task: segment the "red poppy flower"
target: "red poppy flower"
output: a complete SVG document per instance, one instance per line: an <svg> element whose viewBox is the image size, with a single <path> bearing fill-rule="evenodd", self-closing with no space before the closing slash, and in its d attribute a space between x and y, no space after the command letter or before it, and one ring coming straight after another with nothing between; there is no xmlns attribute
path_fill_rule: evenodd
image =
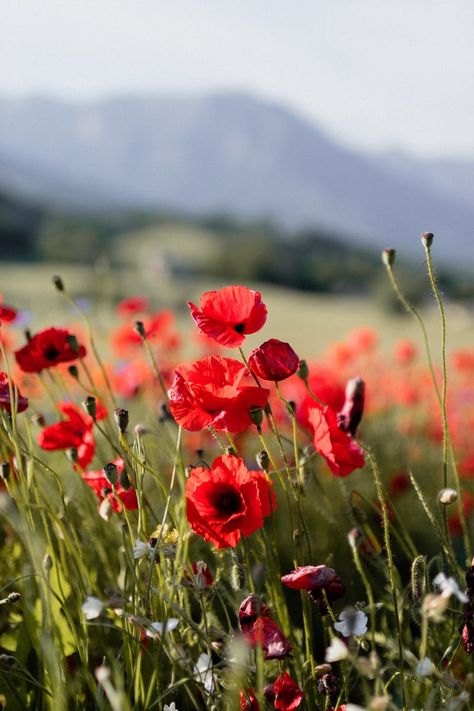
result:
<svg viewBox="0 0 474 711"><path fill-rule="evenodd" d="M40 332L31 338L29 342L23 347L15 352L15 357L21 369L25 372L31 372L38 373L47 368L53 367L59 363L68 362L84 357L86 353L84 346L78 345L75 341L75 337L65 329L60 329L52 327Z"/></svg>
<svg viewBox="0 0 474 711"><path fill-rule="evenodd" d="M222 345L229 347L239 347L244 341L246 335L254 333L260 330L266 321L267 313L266 307L262 302L260 293L243 286L229 286L216 291L205 292L201 297L200 308L190 302L188 304L193 318L201 332L212 338Z"/></svg>
<svg viewBox="0 0 474 711"><path fill-rule="evenodd" d="M304 696L302 691L294 680L284 671L275 681L273 685L274 699L274 708L278 709L281 711L293 711L298 708Z"/></svg>
<svg viewBox="0 0 474 711"><path fill-rule="evenodd" d="M95 449L95 444L93 432L94 420L77 406L71 403L63 403L58 406L61 412L68 418L45 428L38 436L38 443L40 447L46 450L62 450L76 448L78 457L77 462L80 468L85 468L93 460Z"/></svg>
<svg viewBox="0 0 474 711"><path fill-rule="evenodd" d="M1 293L0 295L0 322L12 322L16 320L17 316L17 310L13 307L3 303L3 298Z"/></svg>
<svg viewBox="0 0 474 711"><path fill-rule="evenodd" d="M364 466L365 462L363 452L357 443L346 433L339 428L336 413L328 407L315 406L308 412L308 419L313 429L313 441L315 448L325 459L331 471L335 476L344 477L356 469Z"/></svg>
<svg viewBox="0 0 474 711"><path fill-rule="evenodd" d="M256 594L251 593L241 603L238 614L240 626L243 633L249 632L259 616L266 617L271 617L271 611L266 604L261 601Z"/></svg>
<svg viewBox="0 0 474 711"><path fill-rule="evenodd" d="M109 483L105 477L102 469L97 471L87 471L82 473L82 477L84 481L97 495L101 503L107 497L114 511L119 512L123 509L113 492ZM123 505L128 510L134 510L138 509L138 502L135 490L131 487L125 490L118 481L116 487L116 493ZM124 461L120 457L111 462L116 465L120 475L124 468Z"/></svg>
<svg viewBox="0 0 474 711"><path fill-rule="evenodd" d="M241 711L260 711L260 706L258 701L253 690L249 688L246 691L242 690L240 692L240 707Z"/></svg>
<svg viewBox="0 0 474 711"><path fill-rule="evenodd" d="M218 548L235 547L242 536L246 537L263 526L263 518L269 515L277 507L272 485L262 471L248 471L242 459L231 455L223 455L215 460L210 469L202 467L194 468L186 482L186 515L192 529L206 540L211 542Z"/></svg>
<svg viewBox="0 0 474 711"><path fill-rule="evenodd" d="M116 312L118 316L125 318L137 314L146 312L149 308L149 303L148 299L142 296L134 296L123 299L116 305Z"/></svg>
<svg viewBox="0 0 474 711"><path fill-rule="evenodd" d="M12 410L12 405L10 397L10 388L7 373L0 371L0 406L10 414ZM26 410L28 406L28 399L23 396L22 395L19 390L12 381L13 400L16 405L16 412L20 413Z"/></svg>
<svg viewBox="0 0 474 711"><path fill-rule="evenodd" d="M244 637L249 644L253 646L260 645L265 652L265 660L278 659L282 659L290 653L292 648L290 643L284 635L278 624L270 616L262 616L257 618L248 631L244 633Z"/></svg>
<svg viewBox="0 0 474 711"><path fill-rule="evenodd" d="M299 368L300 359L288 343L280 341L277 339L270 339L251 352L248 361L250 369L256 376L265 380L276 381L284 380L294 374Z"/></svg>
<svg viewBox="0 0 474 711"><path fill-rule="evenodd" d="M281 582L292 589L303 590L307 590L311 598L317 605L320 613L323 615L327 613L327 606L324 593L331 602L341 598L345 593L345 588L340 577L337 575L335 570L324 565L313 566L309 565L299 567L290 573L281 577Z"/></svg>
<svg viewBox="0 0 474 711"><path fill-rule="evenodd" d="M248 372L245 365L236 360L219 356L209 356L189 366L180 365L176 370L173 383L169 393L171 411L176 421L187 430L196 431L211 426L218 430L226 430L232 432L239 432L248 428L252 423L249 413L250 408L255 407L263 408L267 403L269 391L263 388L242 385L241 381Z"/></svg>

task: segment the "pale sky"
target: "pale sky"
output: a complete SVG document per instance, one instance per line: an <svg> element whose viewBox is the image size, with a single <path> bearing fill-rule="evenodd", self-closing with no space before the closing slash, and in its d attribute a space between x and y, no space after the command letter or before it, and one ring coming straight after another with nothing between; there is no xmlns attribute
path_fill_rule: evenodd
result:
<svg viewBox="0 0 474 711"><path fill-rule="evenodd" d="M246 90L285 103L354 147L373 149L400 148L427 155L452 154L474 158L474 0L2 0L0 34L0 94L44 94L80 100L121 93L205 92L211 90Z"/></svg>

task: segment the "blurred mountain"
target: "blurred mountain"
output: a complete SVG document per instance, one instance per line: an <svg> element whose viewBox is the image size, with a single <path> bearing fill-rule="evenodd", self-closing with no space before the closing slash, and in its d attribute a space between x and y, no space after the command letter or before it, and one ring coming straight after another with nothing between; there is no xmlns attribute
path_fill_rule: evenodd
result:
<svg viewBox="0 0 474 711"><path fill-rule="evenodd" d="M472 181L473 165L446 161L428 163L400 155L365 155L340 144L317 127L282 106L247 95L234 93L204 96L121 97L80 104L34 97L22 99L0 98L0 186L64 205L87 208L123 208L168 209L189 214L230 213L241 219L267 218L286 228L297 229L315 226L347 236L355 242L379 247L390 246L409 252L419 250L419 232L430 230L438 234L437 251L452 262L474 256L474 201L467 184Z"/></svg>

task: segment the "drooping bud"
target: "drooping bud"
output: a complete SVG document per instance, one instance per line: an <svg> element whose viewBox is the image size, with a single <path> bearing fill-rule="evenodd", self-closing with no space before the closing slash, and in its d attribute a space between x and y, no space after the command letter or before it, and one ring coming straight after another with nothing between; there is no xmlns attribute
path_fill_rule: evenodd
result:
<svg viewBox="0 0 474 711"><path fill-rule="evenodd" d="M88 396L82 403L82 407L89 416L93 418L94 422L96 419L97 409L97 405L96 400L93 396Z"/></svg>
<svg viewBox="0 0 474 711"><path fill-rule="evenodd" d="M306 360L300 360L299 365L299 367L297 371L297 375L301 380L305 381L308 379L309 375L309 369Z"/></svg>
<svg viewBox="0 0 474 711"><path fill-rule="evenodd" d="M421 240L424 247L428 250L431 248L433 241L434 236L433 233L428 232L424 232L421 236Z"/></svg>
<svg viewBox="0 0 474 711"><path fill-rule="evenodd" d="M35 425L39 427L45 427L46 425L46 421L43 414L41 413L36 413L31 416L31 422Z"/></svg>
<svg viewBox="0 0 474 711"><path fill-rule="evenodd" d="M112 462L105 464L103 469L104 475L107 480L111 486L116 486L118 479L118 469L116 465Z"/></svg>
<svg viewBox="0 0 474 711"><path fill-rule="evenodd" d="M441 505L447 506L457 501L458 497L457 491L452 488L443 488L438 494L438 500Z"/></svg>
<svg viewBox="0 0 474 711"><path fill-rule="evenodd" d="M258 465L263 471L268 472L270 468L270 458L266 450L263 450L256 454L256 460Z"/></svg>
<svg viewBox="0 0 474 711"><path fill-rule="evenodd" d="M147 338L146 337L146 331L143 322L139 320L135 322L134 327L135 332L143 339Z"/></svg>
<svg viewBox="0 0 474 711"><path fill-rule="evenodd" d="M68 367L68 371L72 378L78 379L79 373L78 369L76 365L71 365Z"/></svg>
<svg viewBox="0 0 474 711"><path fill-rule="evenodd" d="M382 252L381 256L383 264L388 267L388 266L392 266L395 262L396 256L396 250L394 249L384 249Z"/></svg>
<svg viewBox="0 0 474 711"><path fill-rule="evenodd" d="M252 422L256 426L259 431L263 421L263 416L264 414L262 408L257 406L252 406L249 410L249 415Z"/></svg>
<svg viewBox="0 0 474 711"><path fill-rule="evenodd" d="M63 292L65 287L64 288L64 283L62 278L58 275L54 275L52 278L52 282L55 287L59 292Z"/></svg>
<svg viewBox="0 0 474 711"><path fill-rule="evenodd" d="M129 423L129 413L127 409L121 408L117 408L114 412L114 419L119 430L123 435L126 431Z"/></svg>
<svg viewBox="0 0 474 711"><path fill-rule="evenodd" d="M10 475L10 464L9 462L5 460L1 462L0 467L0 474L1 478L5 481L7 481Z"/></svg>
<svg viewBox="0 0 474 711"><path fill-rule="evenodd" d="M348 381L345 393L345 401L342 409L337 416L339 428L354 437L363 415L365 396L365 382L360 378L356 378Z"/></svg>
<svg viewBox="0 0 474 711"><path fill-rule="evenodd" d="M300 361L298 356L289 344L276 339L270 339L257 348L252 351L248 359L248 364L252 373L259 378L277 382L281 381L291 376L298 370Z"/></svg>

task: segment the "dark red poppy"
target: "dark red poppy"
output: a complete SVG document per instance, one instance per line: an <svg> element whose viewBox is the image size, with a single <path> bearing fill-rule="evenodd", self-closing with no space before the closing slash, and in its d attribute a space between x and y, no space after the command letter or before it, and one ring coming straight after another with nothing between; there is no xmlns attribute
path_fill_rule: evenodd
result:
<svg viewBox="0 0 474 711"><path fill-rule="evenodd" d="M42 430L38 436L38 443L41 448L51 451L76 448L77 452L77 463L82 470L92 462L95 452L95 444L93 432L94 420L79 407L71 403L61 403L58 407L61 412L66 415L67 419L62 420Z"/></svg>
<svg viewBox="0 0 474 711"><path fill-rule="evenodd" d="M110 484L105 477L102 469L97 471L87 471L82 473L82 477L84 481L97 495L101 503L107 497L114 511L119 512L122 510L121 505L114 494ZM128 510L134 510L138 509L138 502L134 488L130 486L127 490L118 481L115 488L117 495L124 507ZM116 465L120 476L124 468L124 461L120 457L111 462Z"/></svg>
<svg viewBox="0 0 474 711"><path fill-rule="evenodd" d="M176 369L173 383L169 393L171 411L176 421L187 430L196 431L211 426L218 430L226 430L230 432L239 432L248 428L252 423L249 413L250 408L255 407L264 408L270 392L266 389L253 386L242 385L242 380L248 372L245 365L234 359L211 355L188 366L181 365Z"/></svg>
<svg viewBox="0 0 474 711"><path fill-rule="evenodd" d="M262 302L260 293L243 286L229 286L216 291L205 292L200 298L200 308L189 302L188 304L193 318L201 332L212 338L222 345L229 347L239 347L244 341L246 335L254 333L260 330L266 321L267 313L266 307Z"/></svg>
<svg viewBox="0 0 474 711"><path fill-rule="evenodd" d="M246 537L263 526L263 518L269 515L276 507L272 484L262 471L248 471L242 459L231 455L223 455L214 461L211 468L200 467L193 469L185 485L187 518L193 530L218 548L235 547L242 536Z"/></svg>
<svg viewBox="0 0 474 711"><path fill-rule="evenodd" d="M3 302L3 298L0 292L0 322L12 322L16 320L17 316L17 310L13 307L4 303Z"/></svg>
<svg viewBox="0 0 474 711"><path fill-rule="evenodd" d="M325 459L331 471L335 476L344 477L356 469L364 466L365 462L363 452L358 444L346 433L341 430L338 424L336 413L327 406L323 408L316 405L308 412L308 419L313 429L313 441L315 448Z"/></svg>
<svg viewBox="0 0 474 711"><path fill-rule="evenodd" d="M10 414L12 410L12 405L10 395L11 395L8 377L7 373L0 371L0 406ZM16 412L20 413L26 410L28 406L28 399L23 396L12 381L13 400L16 405Z"/></svg>
<svg viewBox="0 0 474 711"><path fill-rule="evenodd" d="M145 313L149 308L149 303L148 299L142 296L132 296L124 299L119 302L116 307L116 311L117 315L123 318L142 313Z"/></svg>
<svg viewBox="0 0 474 711"><path fill-rule="evenodd" d="M281 577L281 582L292 589L303 590L307 590L311 598L318 606L319 612L323 615L327 613L326 595L330 602L339 599L345 594L345 588L340 577L337 575L335 570L324 565L315 566L309 565L299 567L290 573Z"/></svg>
<svg viewBox="0 0 474 711"><path fill-rule="evenodd" d="M249 688L246 691L242 690L240 692L240 707L241 711L260 711L260 706L258 701L253 690Z"/></svg>
<svg viewBox="0 0 474 711"><path fill-rule="evenodd" d="M281 711L293 711L297 709L303 699L304 695L297 683L285 671L279 675L273 684L274 700L274 708L278 709Z"/></svg>
<svg viewBox="0 0 474 711"><path fill-rule="evenodd" d="M265 660L278 659L282 659L290 653L292 648L290 643L283 633L278 624L270 616L259 616L254 622L249 630L244 633L244 637L251 646L261 646L265 653Z"/></svg>
<svg viewBox="0 0 474 711"><path fill-rule="evenodd" d="M271 611L266 604L262 602L256 594L251 593L243 600L239 608L239 612L238 613L241 630L245 633L250 631L254 623L259 616L266 617L272 617Z"/></svg>
<svg viewBox="0 0 474 711"><path fill-rule="evenodd" d="M31 338L25 346L15 352L15 357L20 368L25 372L39 373L44 369L53 367L60 363L73 361L79 358L83 358L86 353L84 346L78 344L74 336L68 330L51 327L40 332Z"/></svg>
<svg viewBox="0 0 474 711"><path fill-rule="evenodd" d="M248 361L250 369L257 377L265 380L276 381L281 381L293 375L299 368L300 359L290 345L277 339L270 339L251 352Z"/></svg>

